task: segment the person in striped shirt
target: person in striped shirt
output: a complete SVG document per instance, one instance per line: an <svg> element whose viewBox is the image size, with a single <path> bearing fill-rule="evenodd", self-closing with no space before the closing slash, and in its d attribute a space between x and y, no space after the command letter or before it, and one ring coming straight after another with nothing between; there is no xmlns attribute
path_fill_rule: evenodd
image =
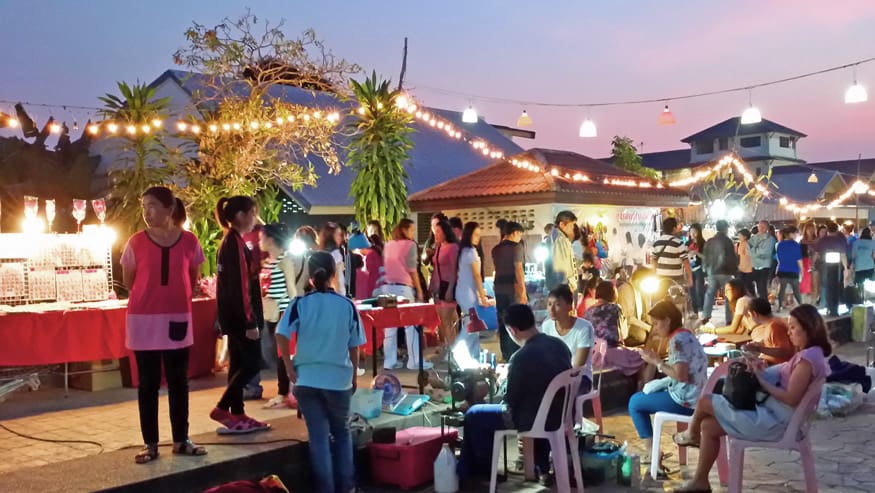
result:
<svg viewBox="0 0 875 493"><path fill-rule="evenodd" d="M297 403L291 392L289 378L284 364L277 353L275 334L278 322L287 308L291 299L297 296L295 277L297 271L292 256L286 256L285 252L290 240L289 230L282 222L264 225L260 235L260 248L269 255L263 269L268 272L269 280L263 299L265 325L270 337L263 338L262 355L265 361L272 361L276 363L278 383L278 394L266 403L265 408L297 408Z"/></svg>
<svg viewBox="0 0 875 493"><path fill-rule="evenodd" d="M652 245L652 262L658 276L662 282L654 300L660 300L668 294L669 287L674 283L684 286L690 286L692 282L692 273L689 261L687 248L678 234L682 227L674 217L669 217L663 220L661 236Z"/></svg>

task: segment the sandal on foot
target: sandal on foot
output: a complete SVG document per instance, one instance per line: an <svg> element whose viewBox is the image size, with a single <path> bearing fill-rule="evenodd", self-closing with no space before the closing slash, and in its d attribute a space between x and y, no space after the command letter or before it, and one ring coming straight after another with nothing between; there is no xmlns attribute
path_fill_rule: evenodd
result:
<svg viewBox="0 0 875 493"><path fill-rule="evenodd" d="M198 456L206 455L207 451L205 447L196 445L190 440L186 440L186 441L174 444L172 452L177 455Z"/></svg>
<svg viewBox="0 0 875 493"><path fill-rule="evenodd" d="M266 431L271 429L271 425L253 419L245 415L239 417L235 415L232 422L230 422L223 428L219 428L216 430L219 435L246 434L261 431Z"/></svg>
<svg viewBox="0 0 875 493"><path fill-rule="evenodd" d="M691 435L687 432L679 432L672 435L672 439L675 444L679 446L699 448L699 443L691 439Z"/></svg>
<svg viewBox="0 0 875 493"><path fill-rule="evenodd" d="M138 464L145 464L154 460L159 457L159 453L157 444L155 445L146 445L135 457L135 462Z"/></svg>

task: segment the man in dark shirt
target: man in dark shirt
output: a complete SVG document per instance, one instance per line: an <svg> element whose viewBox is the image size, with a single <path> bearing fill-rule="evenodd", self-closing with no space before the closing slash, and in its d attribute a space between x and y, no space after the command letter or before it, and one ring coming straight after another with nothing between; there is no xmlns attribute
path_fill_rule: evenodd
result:
<svg viewBox="0 0 875 493"><path fill-rule="evenodd" d="M510 359L504 404L482 404L471 407L466 413L460 471L463 476L489 472L491 467L493 437L495 430L508 429L527 431L531 429L547 388L556 375L571 368L571 353L562 340L540 333L536 327L533 311L527 305L515 304L507 308L505 318L512 337L521 347ZM545 440L534 440L534 461L542 478L549 472L549 443ZM556 429L561 421L562 404L563 396L557 394L548 416L547 429Z"/></svg>
<svg viewBox="0 0 875 493"><path fill-rule="evenodd" d="M842 280L843 270L848 268L847 249L847 241L835 222L828 222L827 227L827 235L817 240L814 248L822 265L821 282L821 305L826 307L830 316L838 316L838 307L843 284Z"/></svg>
<svg viewBox="0 0 875 493"><path fill-rule="evenodd" d="M521 224L514 222L509 222L505 225L503 233L506 237L492 249L493 266L495 271L494 286L500 348L502 357L505 362L509 361L512 355L520 347L509 337L504 320L504 311L511 305L515 303L524 304L528 303L526 291L524 273L525 251L521 242L524 230Z"/></svg>

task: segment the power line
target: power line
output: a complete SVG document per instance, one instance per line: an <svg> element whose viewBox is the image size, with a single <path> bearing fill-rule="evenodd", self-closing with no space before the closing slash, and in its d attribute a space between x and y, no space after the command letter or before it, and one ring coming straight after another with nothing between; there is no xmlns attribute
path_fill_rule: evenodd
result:
<svg viewBox="0 0 875 493"><path fill-rule="evenodd" d="M105 108L87 106L64 104L35 103L33 102L22 101L4 100L0 99L0 104L7 104L11 105L20 104L27 106L50 108L54 108L66 110L73 109L93 111L100 111Z"/></svg>
<svg viewBox="0 0 875 493"><path fill-rule="evenodd" d="M481 95L423 85L416 87L440 94L462 97L473 100L503 104L511 104L524 106L547 107L559 107L582 108L629 105L656 103L691 99L723 94L746 91L763 87L794 81L848 68L875 61L875 56L842 65L774 80L736 87L676 96L653 98L595 102L555 103L531 100L523 100Z"/></svg>

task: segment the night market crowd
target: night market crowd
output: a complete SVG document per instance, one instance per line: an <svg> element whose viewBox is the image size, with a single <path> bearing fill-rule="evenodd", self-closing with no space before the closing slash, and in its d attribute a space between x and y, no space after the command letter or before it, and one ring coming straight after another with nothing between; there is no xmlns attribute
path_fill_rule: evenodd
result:
<svg viewBox="0 0 875 493"><path fill-rule="evenodd" d="M494 306L501 357L506 366L502 404L474 404L466 412L460 472L464 478L490 471L495 429L530 430L550 381L573 367L583 370L578 396L593 388L593 368L617 371L638 383L627 407L636 430L650 451L651 416L660 410L694 417L688 432L674 436L676 442L701 447L695 478L680 491L710 491L706 480L723 436L765 439L780 437L807 388L829 372L826 359L831 353L824 321L815 305L837 315L840 302L853 303L875 271L875 248L869 227L855 234L852 226L804 224L776 229L764 221L730 235L729 223L719 220L708 233L698 223L685 228L673 216L662 220L662 232L648 247L645 261L612 257L602 231L580 225L572 211L561 211L538 239L520 223L502 220L495 224L501 239L490 251L493 268L489 294L481 224L434 214L427 243L418 245L416 222L403 218L386 237L377 221L350 230L330 221L317 230L306 225L293 232L281 223L259 225L257 205L251 197L239 196L220 199L214 213L224 232L217 254L217 319L230 356L227 387L210 415L224 435L270 431L271 426L246 415L244 401L263 397L258 375L267 362L276 367L278 390L265 406L298 408L307 425L312 469L320 492L347 492L355 490L352 442L349 425L350 401L360 375L359 349L366 337L354 302L385 294L434 303L440 319L437 338L443 351L461 344L475 360L480 353L479 334L463 329L481 308ZM205 257L196 237L182 227L187 217L182 202L163 186L146 189L141 200L146 228L130 237L120 260L129 294L126 344L135 352L140 378L138 397L144 447L135 457L137 464L158 460L158 399L162 363L168 387L174 454L203 456L207 450L188 439L188 352L192 342L191 298L200 294L199 276ZM709 361L693 329L701 333L749 335L745 362L770 397L752 410L738 410L719 393L703 394ZM383 367L388 370L434 366L420 350L414 326L385 330ZM547 294L540 327L528 298L533 291L526 269L530 253L525 236L545 251L543 279L535 290ZM534 446L535 463L543 483L551 482L549 445L539 439ZM726 310L725 324L716 327L710 320L720 293ZM556 429L561 419L561 398L553 402L546 427ZM400 334L406 341L406 363L398 356ZM644 459L661 470L661 457ZM785 319L774 314L790 310Z"/></svg>

